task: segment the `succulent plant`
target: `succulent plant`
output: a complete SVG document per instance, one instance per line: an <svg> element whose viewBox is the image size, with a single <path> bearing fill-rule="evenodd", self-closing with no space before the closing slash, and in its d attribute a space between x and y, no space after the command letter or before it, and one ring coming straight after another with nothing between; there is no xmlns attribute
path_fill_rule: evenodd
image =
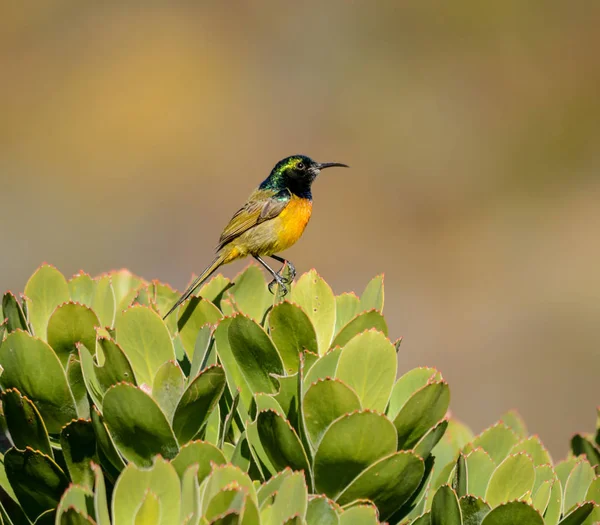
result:
<svg viewBox="0 0 600 525"><path fill-rule="evenodd" d="M1 424L6 436L0 463L0 523L195 524L359 524L380 523L451 524L539 523L573 525L599 522L598 495L598 436L577 435L572 439L573 455L555 466L537 436L528 437L524 424L514 412L476 437L459 421L448 417L450 389L437 369L422 367L398 375L396 355L401 339L391 342L383 313L384 295L383 276L374 277L359 297L350 292L336 296L314 269L297 279L288 296L270 293L260 268L251 265L232 280L217 275L165 320L161 319L179 294L166 284L142 279L123 269L93 278L82 272L67 281L57 269L45 264L33 274L19 298L7 291L0 310Z"/></svg>

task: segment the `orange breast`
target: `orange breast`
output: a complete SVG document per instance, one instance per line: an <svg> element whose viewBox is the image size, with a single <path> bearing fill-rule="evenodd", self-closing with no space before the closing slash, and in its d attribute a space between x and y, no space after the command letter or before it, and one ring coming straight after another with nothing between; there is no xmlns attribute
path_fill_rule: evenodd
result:
<svg viewBox="0 0 600 525"><path fill-rule="evenodd" d="M277 229L278 241L274 252L282 251L291 246L301 237L311 216L312 210L312 203L310 200L292 196L291 200L277 218L279 223L276 227Z"/></svg>

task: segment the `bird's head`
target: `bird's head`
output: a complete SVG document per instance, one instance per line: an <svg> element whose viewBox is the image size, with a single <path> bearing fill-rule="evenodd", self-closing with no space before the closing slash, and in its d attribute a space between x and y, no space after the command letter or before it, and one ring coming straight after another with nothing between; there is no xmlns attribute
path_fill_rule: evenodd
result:
<svg viewBox="0 0 600 525"><path fill-rule="evenodd" d="M330 163L320 163L315 161L309 157L302 155L296 155L285 158L276 164L268 178L262 183L261 188L275 187L286 188L302 197L304 192L310 194L310 188L312 183L319 174L321 170L332 167L348 167L346 164L332 162Z"/></svg>

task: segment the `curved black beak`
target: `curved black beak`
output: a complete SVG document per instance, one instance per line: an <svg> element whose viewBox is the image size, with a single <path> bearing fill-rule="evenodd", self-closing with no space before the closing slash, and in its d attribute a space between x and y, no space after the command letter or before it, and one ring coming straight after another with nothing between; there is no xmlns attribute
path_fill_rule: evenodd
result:
<svg viewBox="0 0 600 525"><path fill-rule="evenodd" d="M320 163L317 167L321 170L326 168L335 167L344 167L348 168L349 166L345 164L341 163L332 162L328 163Z"/></svg>

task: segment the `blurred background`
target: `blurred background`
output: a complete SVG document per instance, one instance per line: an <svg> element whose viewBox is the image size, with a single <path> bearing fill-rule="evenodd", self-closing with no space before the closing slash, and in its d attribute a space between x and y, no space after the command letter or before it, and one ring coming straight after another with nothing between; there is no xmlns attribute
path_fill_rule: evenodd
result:
<svg viewBox="0 0 600 525"><path fill-rule="evenodd" d="M93 274L123 266L147 278L166 280L180 289L209 262L222 227L279 159L294 153L351 164L352 170L328 170L314 185L314 216L301 242L287 253L301 273L315 266L337 292L362 289L372 276L385 271L386 311L392 337L405 336L399 356L401 371L420 365L438 366L451 385L453 414L479 432L508 409L516 407L558 460L565 455L572 432L593 430L600 397L600 246L598 234L600 223L600 3L595 0L568 1L357 1L101 2L2 0L0 22L0 180L2 235L0 288L22 291L30 274L45 260L57 266L67 277L82 268ZM246 263L225 267L224 273L232 278Z"/></svg>

